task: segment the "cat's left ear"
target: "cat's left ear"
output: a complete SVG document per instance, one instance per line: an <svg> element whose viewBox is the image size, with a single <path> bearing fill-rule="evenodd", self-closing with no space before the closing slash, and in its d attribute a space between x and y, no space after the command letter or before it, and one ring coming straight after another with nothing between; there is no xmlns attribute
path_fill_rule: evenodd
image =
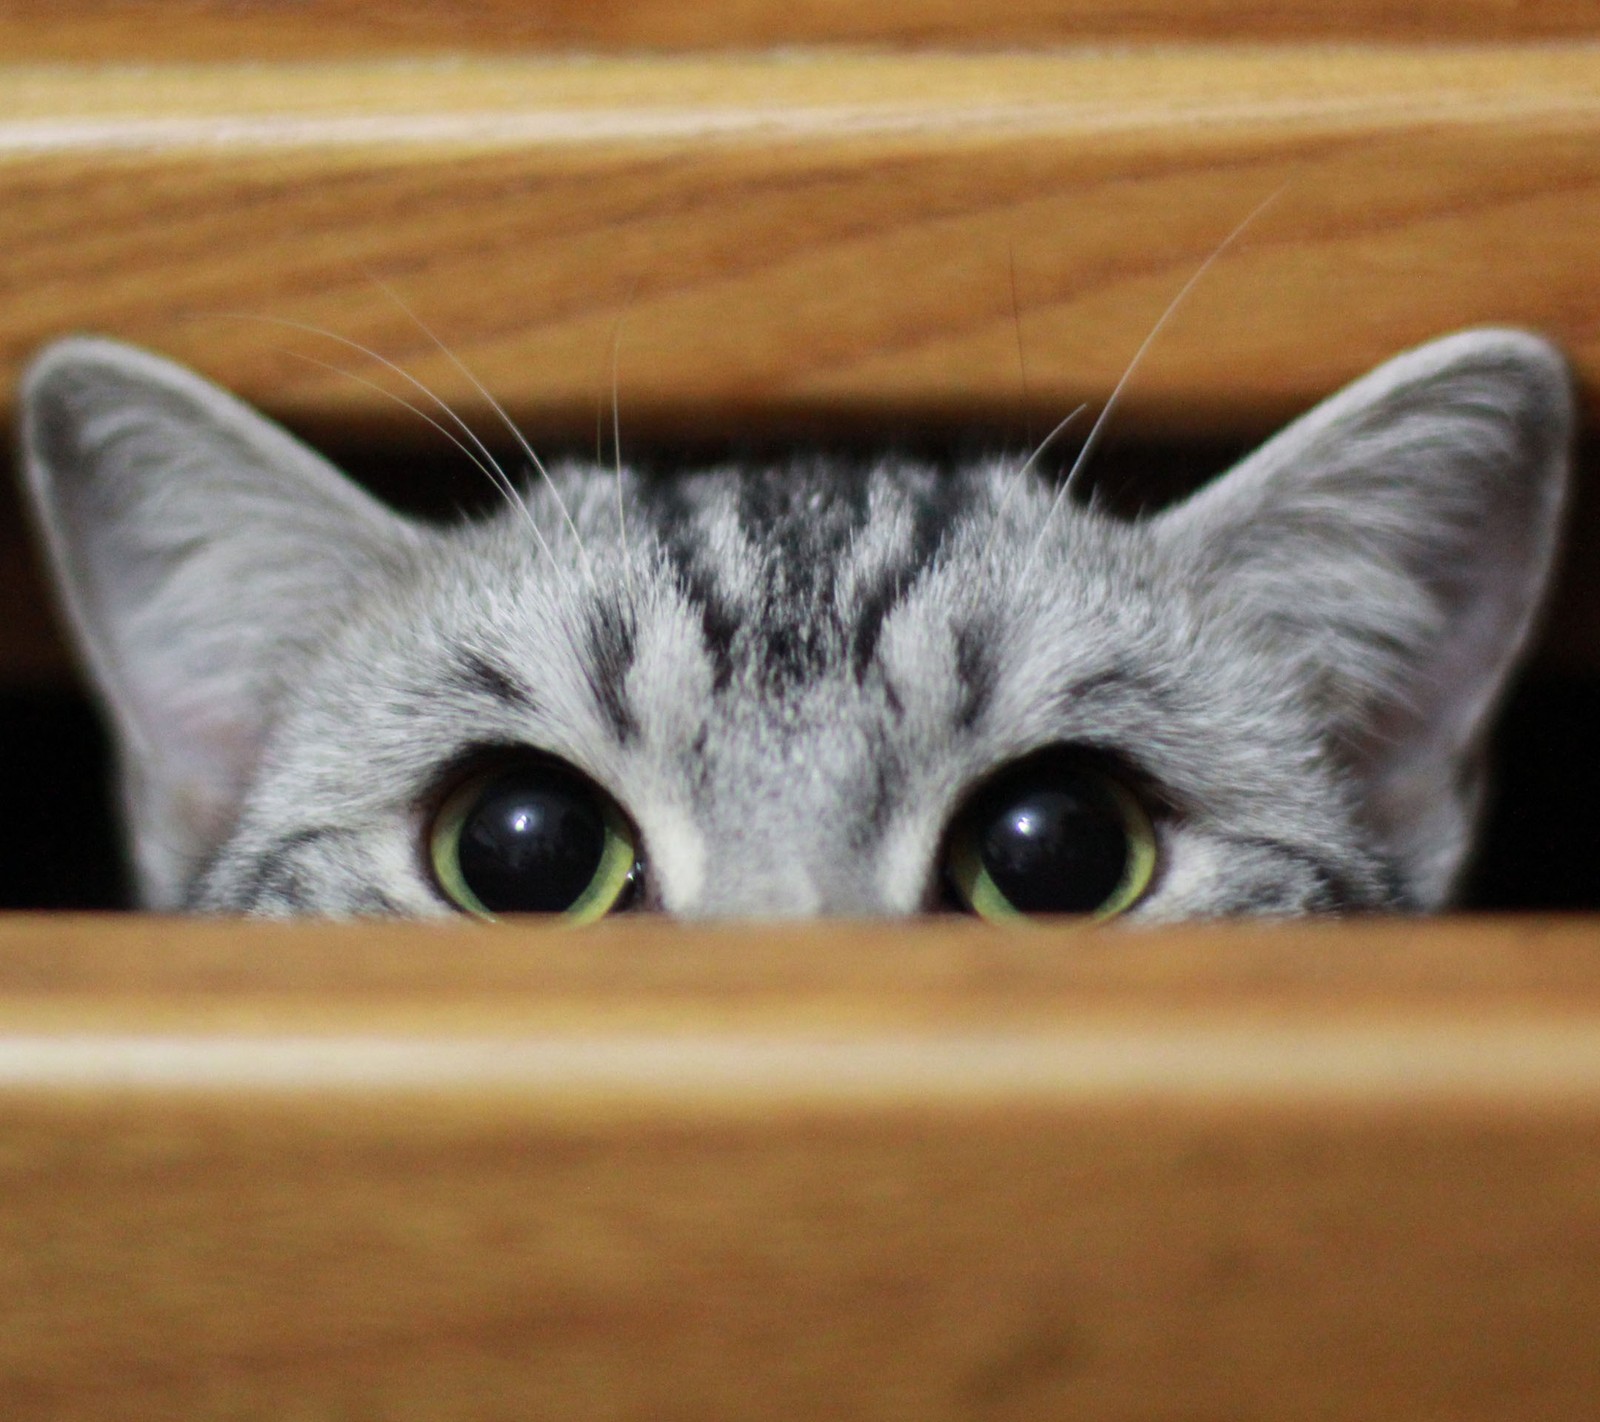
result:
<svg viewBox="0 0 1600 1422"><path fill-rule="evenodd" d="M1202 607L1216 617L1244 619L1273 651L1293 659L1312 688L1332 742L1347 759L1370 826L1401 871L1410 900L1425 908L1446 902L1469 849L1483 786L1482 753L1493 710L1522 649L1550 578L1568 479L1574 416L1569 374L1560 354L1542 339L1517 331L1485 329L1450 336L1396 358L1325 402L1217 481L1149 525L1164 557L1187 571Z"/></svg>

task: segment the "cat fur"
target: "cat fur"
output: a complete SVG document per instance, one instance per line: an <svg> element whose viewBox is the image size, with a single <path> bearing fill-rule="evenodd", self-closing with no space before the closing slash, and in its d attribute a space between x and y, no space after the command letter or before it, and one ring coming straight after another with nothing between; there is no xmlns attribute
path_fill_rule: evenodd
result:
<svg viewBox="0 0 1600 1422"><path fill-rule="evenodd" d="M112 726L139 898L148 907L213 913L436 916L452 912L427 866L427 822L452 774L487 747L533 747L571 763L608 791L637 827L646 861L643 906L687 917L913 914L939 903L941 849L954 808L995 769L1048 744L1082 745L1125 769L1153 814L1159 849L1157 876L1129 919L1437 908L1449 902L1468 860L1484 787L1484 740L1550 580L1568 477L1573 418L1568 370L1550 344L1523 332L1483 328L1404 353L1311 411L1220 478L1155 516L1128 522L1069 496L1016 460L990 459L943 471L893 457L859 467L815 458L662 477L563 463L489 518L441 528L394 514L273 423L201 378L151 354L98 338L69 338L44 349L25 374L20 413L23 467L69 623Z"/></svg>

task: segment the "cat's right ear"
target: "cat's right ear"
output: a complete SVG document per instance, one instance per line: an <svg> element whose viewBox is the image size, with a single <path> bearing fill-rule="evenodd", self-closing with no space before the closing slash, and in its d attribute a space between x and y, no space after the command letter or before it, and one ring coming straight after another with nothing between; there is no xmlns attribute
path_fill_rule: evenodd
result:
<svg viewBox="0 0 1600 1422"><path fill-rule="evenodd" d="M1569 372L1559 352L1539 337L1510 329L1460 332L1398 356L1308 413L1223 477L1151 522L1149 532L1167 563L1183 575L1201 612L1254 628L1254 645L1293 665L1350 777L1364 817L1395 864L1410 903L1431 908L1445 901L1461 872L1483 791L1483 750L1493 711L1521 652L1550 579L1568 480L1574 413ZM1241 652L1236 674L1244 681L1256 674L1250 653Z"/></svg>
<svg viewBox="0 0 1600 1422"><path fill-rule="evenodd" d="M67 616L114 723L142 898L152 907L174 906L189 875L229 827L258 756L275 697L322 618L363 586L392 574L424 536L266 418L183 368L131 347L100 339L73 338L51 345L36 358L22 381L19 416L24 469Z"/></svg>

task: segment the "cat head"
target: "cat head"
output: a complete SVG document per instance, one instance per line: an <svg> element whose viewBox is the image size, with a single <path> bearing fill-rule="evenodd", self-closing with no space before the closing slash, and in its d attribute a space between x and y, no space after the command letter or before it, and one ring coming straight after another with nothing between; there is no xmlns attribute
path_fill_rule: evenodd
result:
<svg viewBox="0 0 1600 1422"><path fill-rule="evenodd" d="M270 421L176 365L107 340L66 339L37 357L21 391L22 462L67 615L116 735L126 821L144 903L214 911L433 914L549 905L594 914L624 900L685 915L909 914L954 894L988 913L1033 908L1124 909L1133 918L1443 905L1462 871L1482 794L1484 737L1547 584L1567 480L1572 414L1566 367L1548 343L1519 332L1480 329L1401 355L1306 415L1232 470L1160 515L1129 523L1077 503L1012 460L938 472L903 462L719 468L667 480L577 466L554 467L494 517L445 529L391 512Z"/></svg>

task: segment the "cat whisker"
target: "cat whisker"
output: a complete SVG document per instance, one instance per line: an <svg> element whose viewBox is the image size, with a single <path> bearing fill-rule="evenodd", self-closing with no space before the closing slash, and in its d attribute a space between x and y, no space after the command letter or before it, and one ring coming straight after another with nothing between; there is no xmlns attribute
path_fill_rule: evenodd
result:
<svg viewBox="0 0 1600 1422"><path fill-rule="evenodd" d="M1009 479L995 512L992 526L984 551L986 559L990 552L1015 489L1026 481L1031 474L1037 462L1062 433L1088 408L1087 401L1079 405L1060 421L1032 451L1016 473Z"/></svg>
<svg viewBox="0 0 1600 1422"><path fill-rule="evenodd" d="M1092 427L1064 482L1062 492L1069 492L1075 477L1084 466L1110 416L1118 404L1122 394L1147 352L1189 295L1218 260L1242 237L1245 232L1277 199L1284 189L1280 188L1261 203L1236 226L1218 245L1171 300L1133 356Z"/></svg>
<svg viewBox="0 0 1600 1422"><path fill-rule="evenodd" d="M625 510L623 466L621 456L619 381L619 362L621 331L626 312L626 306L613 327L610 357L612 432L618 531L623 559L623 566L630 606L635 605L635 592L633 579L631 551L628 544Z"/></svg>
<svg viewBox="0 0 1600 1422"><path fill-rule="evenodd" d="M1019 472L1022 477L1032 472L1037 462L1055 441L1088 407L1087 402L1083 402L1061 420L1032 451L1022 466Z"/></svg>
<svg viewBox="0 0 1600 1422"><path fill-rule="evenodd" d="M1030 573L1038 553L1062 503L1070 497L1077 477L1084 468L1123 393L1148 351L1191 293L1218 260L1230 250L1256 220L1276 202L1289 185L1285 183L1254 208L1210 253L1169 302L1132 357L1091 428L1077 456L1051 502L1024 569L1024 576Z"/></svg>
<svg viewBox="0 0 1600 1422"><path fill-rule="evenodd" d="M491 467L460 437L422 408L376 382L337 364L293 351L285 351L284 355L350 380L367 388L405 409L433 428L452 444L486 477L509 506L520 513L528 522L546 557L554 561L554 557L526 506L497 464Z"/></svg>
<svg viewBox="0 0 1600 1422"><path fill-rule="evenodd" d="M370 272L367 276L415 325L471 384L505 427L548 489L571 535L591 588L596 586L591 559L560 489L527 439L500 402L476 375L393 288Z"/></svg>
<svg viewBox="0 0 1600 1422"><path fill-rule="evenodd" d="M433 403L465 436L478 453L473 462L490 480L511 506L515 508L534 533L548 557L550 551L525 501L513 482L475 431L443 398L413 374L375 350L329 329L284 318L248 313L218 313L229 319L252 321L298 331L335 342L372 360L397 375ZM336 366L328 365L328 369L357 381L361 378ZM416 408L401 400L409 408Z"/></svg>

